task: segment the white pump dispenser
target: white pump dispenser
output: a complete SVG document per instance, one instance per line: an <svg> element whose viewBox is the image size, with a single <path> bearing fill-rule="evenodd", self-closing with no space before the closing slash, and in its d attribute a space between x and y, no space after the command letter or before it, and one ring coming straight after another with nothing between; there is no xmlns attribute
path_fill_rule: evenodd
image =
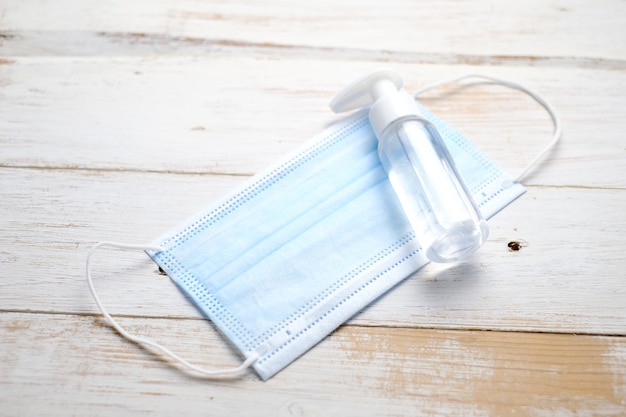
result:
<svg viewBox="0 0 626 417"><path fill-rule="evenodd" d="M488 230L486 223L457 171L451 156L435 127L421 116L414 99L401 89L403 83L399 74L389 69L379 69L354 82L337 95L330 104L331 109L338 113L371 105L369 112L370 122L379 140L378 151L381 162L389 177L390 182L428 259L435 262L453 262L467 257L480 247L487 238Z"/></svg>

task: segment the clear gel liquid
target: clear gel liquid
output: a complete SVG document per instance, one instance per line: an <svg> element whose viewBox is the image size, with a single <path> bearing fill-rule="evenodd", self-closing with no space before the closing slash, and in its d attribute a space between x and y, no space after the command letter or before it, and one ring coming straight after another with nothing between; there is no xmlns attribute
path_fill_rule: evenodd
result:
<svg viewBox="0 0 626 417"><path fill-rule="evenodd" d="M383 166L387 172L392 186L427 257L434 262L453 262L467 257L479 248L487 238L488 228L465 186L459 176L449 153L435 128L428 122L418 118L400 119L388 127L381 136L378 151Z"/></svg>

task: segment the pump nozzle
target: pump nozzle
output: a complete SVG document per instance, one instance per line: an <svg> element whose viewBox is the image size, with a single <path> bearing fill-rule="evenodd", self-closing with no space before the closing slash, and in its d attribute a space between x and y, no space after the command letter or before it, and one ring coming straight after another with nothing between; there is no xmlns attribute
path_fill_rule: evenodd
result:
<svg viewBox="0 0 626 417"><path fill-rule="evenodd" d="M330 103L330 107L334 112L338 113L370 106L369 119L378 137L388 125L405 116L419 116L419 111L412 97L402 90L403 81L401 77L396 71L389 69L378 69L355 81L342 90Z"/></svg>
<svg viewBox="0 0 626 417"><path fill-rule="evenodd" d="M342 90L330 103L330 108L336 113L344 112L369 106L388 93L394 93L401 89L403 84L402 78L396 71L389 69L379 69L353 82Z"/></svg>

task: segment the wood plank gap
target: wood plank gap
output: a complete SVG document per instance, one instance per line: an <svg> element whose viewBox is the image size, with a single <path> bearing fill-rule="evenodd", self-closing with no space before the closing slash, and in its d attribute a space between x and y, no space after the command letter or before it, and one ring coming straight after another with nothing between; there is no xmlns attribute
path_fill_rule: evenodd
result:
<svg viewBox="0 0 626 417"><path fill-rule="evenodd" d="M626 190L626 187L614 186L606 186L584 185L563 185L539 184L523 184L523 180L522 183L526 189L570 189L593 190L603 190L618 191L622 191Z"/></svg>
<svg viewBox="0 0 626 417"><path fill-rule="evenodd" d="M44 310L26 309L0 309L0 314L9 313L44 315L57 316L97 317L105 318L102 314L97 312L79 312L57 311ZM201 316L195 317L175 316L177 317L166 316L144 315L122 314L111 314L116 318L141 319L175 320L198 321L203 321L211 323L213 322L209 319Z"/></svg>
<svg viewBox="0 0 626 417"><path fill-rule="evenodd" d="M464 331L473 332L496 333L534 334L547 335L566 335L577 336L610 337L626 338L626 334L616 333L598 333L581 331L581 332L562 331L550 330L534 330L498 329L494 329L475 327L468 327L454 326L448 327L426 326L406 326L400 325L396 326L387 324L383 325L375 324L355 324L347 323L340 326L339 328L347 326L354 328L398 329L415 330L449 331L453 332Z"/></svg>
<svg viewBox="0 0 626 417"><path fill-rule="evenodd" d="M175 170L170 170L123 168L89 167L81 166L58 166L44 165L40 166L30 165L22 165L0 164L0 169L26 170L47 171L75 171L91 173L131 173L154 174L182 175L185 176L215 176L238 177L251 177L255 173L228 172L212 171L197 171Z"/></svg>
<svg viewBox="0 0 626 417"><path fill-rule="evenodd" d="M455 65L479 65L521 67L546 67L579 68L611 70L626 70L626 60L590 57L517 55L493 55L417 52L397 50L375 50L359 48L313 46L272 42L262 42L246 41L224 38L209 38L174 35L150 32L102 31L98 32L78 31L0 31L0 39L9 53L4 53L4 57L15 55L10 52L24 49L19 47L20 43L25 42L31 46L29 55L45 56L52 52L65 57L92 56L97 52L98 57L110 55L126 55L136 57L151 55L167 56L204 55L218 52L242 55L259 54L264 56L314 59L388 62ZM68 49L67 44L75 45L70 39L80 39L82 47L78 49ZM33 45L40 47L32 49Z"/></svg>
<svg viewBox="0 0 626 417"><path fill-rule="evenodd" d="M582 336L605 337L626 337L626 334L614 333L606 333L555 331L533 330L534 331L509 329L491 329L487 328L454 326L448 327L427 326L421 325L414 326L383 324L353 324L348 322L339 326L334 332L342 328L347 327L358 329L365 329L369 328L382 329L428 330L439 331L448 331L453 332L458 331L505 333L528 334L563 335ZM0 309L0 314L31 314L36 315L59 316L85 317L105 319L101 313L52 311L25 309ZM175 317L123 314L114 314L115 318L138 320L142 319L174 321L201 321L206 322L213 326L215 325L209 318L203 317Z"/></svg>
<svg viewBox="0 0 626 417"><path fill-rule="evenodd" d="M44 165L40 166L32 165L20 165L4 164L0 163L0 169L15 170L24 170L47 171L99 173L129 173L152 174L166 175L189 176L210 176L233 177L252 177L256 173L228 172L216 171L170 170L130 168L111 168L101 167L71 166L60 166ZM528 189L571 189L594 190L622 191L626 190L626 187L614 186L574 185L542 184L523 184Z"/></svg>

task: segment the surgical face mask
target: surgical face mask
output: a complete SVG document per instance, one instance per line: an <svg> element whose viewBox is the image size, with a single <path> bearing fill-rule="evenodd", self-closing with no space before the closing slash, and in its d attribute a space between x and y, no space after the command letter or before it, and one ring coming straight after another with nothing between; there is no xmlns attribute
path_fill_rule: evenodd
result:
<svg viewBox="0 0 626 417"><path fill-rule="evenodd" d="M238 375L250 365L264 381L271 377L312 347L340 325L428 262L391 186L377 154L377 139L365 112L358 112L323 132L302 149L266 171L254 177L226 198L148 246L120 245L105 241L93 247L87 259L87 278L95 300L107 319L125 337L142 344L153 346L196 372L215 377ZM206 316L211 319L245 359L240 367L214 371L196 367L157 343L128 333L106 312L94 288L90 271L90 259L96 249L103 246L115 246L144 249ZM483 217L489 218L525 192L523 186L508 175L457 131L420 106L421 114L436 127L446 144Z"/></svg>

